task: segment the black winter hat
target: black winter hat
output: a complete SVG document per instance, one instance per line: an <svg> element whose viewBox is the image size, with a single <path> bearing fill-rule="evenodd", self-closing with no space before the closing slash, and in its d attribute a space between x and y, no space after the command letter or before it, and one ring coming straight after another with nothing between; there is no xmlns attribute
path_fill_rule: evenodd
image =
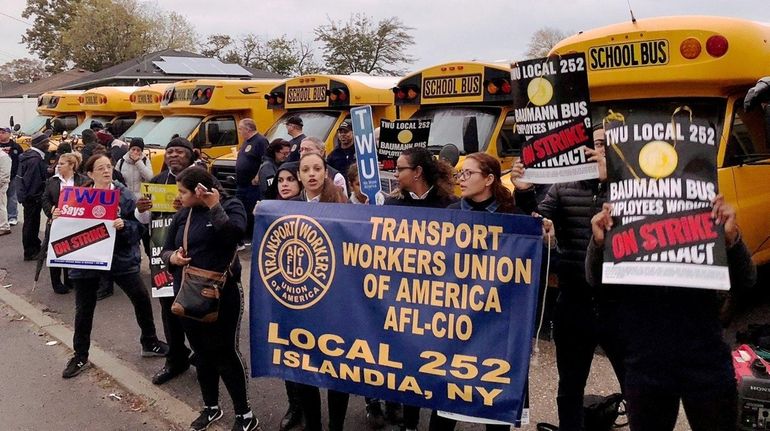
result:
<svg viewBox="0 0 770 431"><path fill-rule="evenodd" d="M136 137L136 138L132 138L130 142L129 149L133 147L138 147L142 150L144 150L145 146L145 144L142 137Z"/></svg>

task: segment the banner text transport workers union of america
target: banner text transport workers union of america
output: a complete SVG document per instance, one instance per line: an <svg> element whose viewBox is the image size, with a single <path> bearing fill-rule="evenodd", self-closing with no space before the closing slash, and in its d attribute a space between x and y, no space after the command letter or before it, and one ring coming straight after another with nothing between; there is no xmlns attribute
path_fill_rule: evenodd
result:
<svg viewBox="0 0 770 431"><path fill-rule="evenodd" d="M521 412L528 368L542 249L540 222L534 218L463 211L287 202L260 203L254 242L261 245L254 255L251 291L251 349L254 376L268 375L353 393L469 415L514 422Z"/></svg>

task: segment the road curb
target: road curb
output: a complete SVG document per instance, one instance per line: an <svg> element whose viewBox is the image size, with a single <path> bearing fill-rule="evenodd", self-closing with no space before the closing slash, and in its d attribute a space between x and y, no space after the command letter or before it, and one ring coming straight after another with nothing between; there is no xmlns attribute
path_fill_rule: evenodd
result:
<svg viewBox="0 0 770 431"><path fill-rule="evenodd" d="M131 393L146 398L154 408L166 419L174 423L185 426L192 422L198 415L189 405L156 386L143 375L132 369L123 361L117 358L98 346L92 341L89 353L89 359L91 363L109 376ZM61 322L45 314L23 298L0 286L0 300L31 321L52 337L72 349L73 331L67 327Z"/></svg>

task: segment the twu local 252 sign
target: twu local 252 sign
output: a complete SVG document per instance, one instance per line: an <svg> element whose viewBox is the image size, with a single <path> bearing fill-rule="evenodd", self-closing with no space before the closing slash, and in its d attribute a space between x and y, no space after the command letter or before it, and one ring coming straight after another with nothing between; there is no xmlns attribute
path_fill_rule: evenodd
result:
<svg viewBox="0 0 770 431"><path fill-rule="evenodd" d="M355 205L268 201L257 206L251 281L251 354L253 375L274 377L428 408L514 423L521 415L528 371L542 252L541 223L536 218L465 211Z"/></svg>

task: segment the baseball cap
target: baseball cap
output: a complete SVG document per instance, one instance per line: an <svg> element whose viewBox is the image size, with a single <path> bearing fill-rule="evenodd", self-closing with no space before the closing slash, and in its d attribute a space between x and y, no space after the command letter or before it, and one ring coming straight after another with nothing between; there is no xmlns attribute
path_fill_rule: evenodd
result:
<svg viewBox="0 0 770 431"><path fill-rule="evenodd" d="M301 127L303 127L303 121L301 117L296 116L292 116L286 120L286 124L290 124L295 125Z"/></svg>
<svg viewBox="0 0 770 431"><path fill-rule="evenodd" d="M0 131L8 133L11 133L12 131L13 130L9 127L0 127Z"/></svg>
<svg viewBox="0 0 770 431"><path fill-rule="evenodd" d="M352 130L352 126L350 121L346 120L342 122L338 128L338 130L342 130L343 129L348 130Z"/></svg>

